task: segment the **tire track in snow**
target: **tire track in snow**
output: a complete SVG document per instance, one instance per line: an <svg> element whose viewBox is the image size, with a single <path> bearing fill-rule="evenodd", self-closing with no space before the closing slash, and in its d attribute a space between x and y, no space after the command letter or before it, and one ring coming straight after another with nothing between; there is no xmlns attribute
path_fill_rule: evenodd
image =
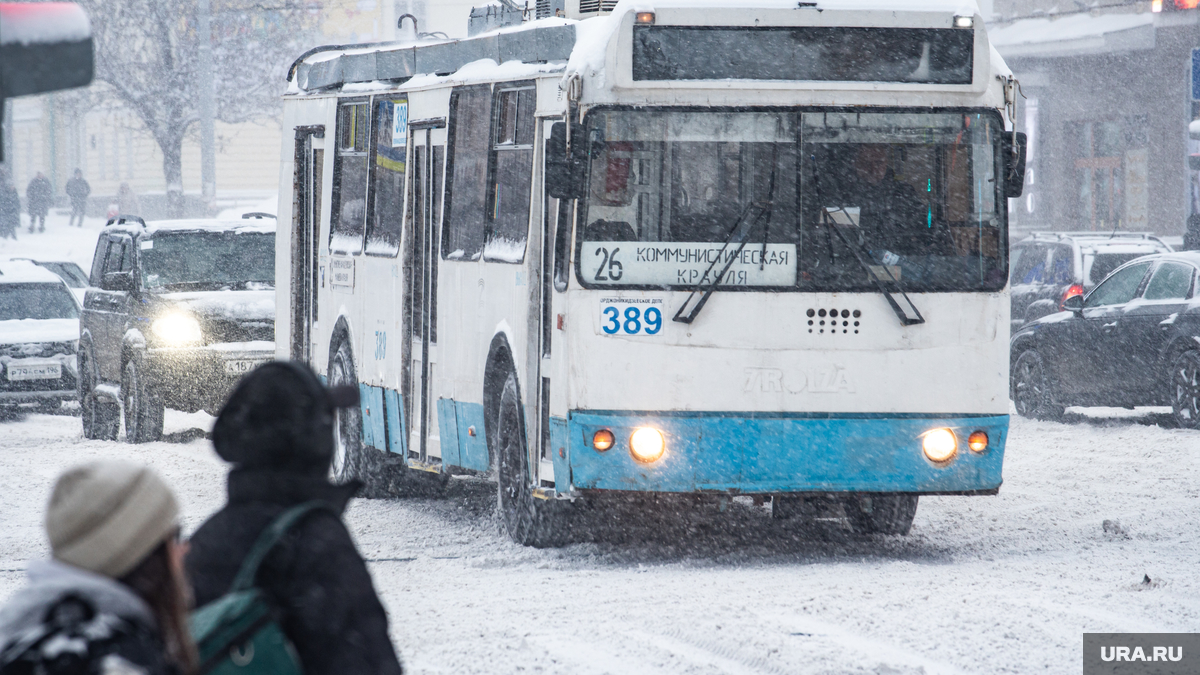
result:
<svg viewBox="0 0 1200 675"><path fill-rule="evenodd" d="M643 633L629 637L655 645L673 654L698 664L714 666L731 675L791 675L791 671L787 670L760 657L744 655L735 647L728 644L689 635L678 629L673 629L656 634Z"/></svg>
<svg viewBox="0 0 1200 675"><path fill-rule="evenodd" d="M823 639L849 651L856 652L866 659L872 661L871 665L877 669L881 666L910 668L929 675L960 675L965 672L953 665L934 660L918 652L829 623L807 616L793 616L774 616L776 625L790 627L793 632Z"/></svg>

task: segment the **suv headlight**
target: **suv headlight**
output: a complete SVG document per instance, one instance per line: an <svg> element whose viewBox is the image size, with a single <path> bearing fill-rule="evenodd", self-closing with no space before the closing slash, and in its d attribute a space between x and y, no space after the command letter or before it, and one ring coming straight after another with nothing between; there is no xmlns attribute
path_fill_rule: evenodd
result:
<svg viewBox="0 0 1200 675"><path fill-rule="evenodd" d="M178 345L201 342L202 338L202 332L200 324L193 316L179 312L174 312L162 316L155 320L151 327L154 334L165 343L172 345Z"/></svg>

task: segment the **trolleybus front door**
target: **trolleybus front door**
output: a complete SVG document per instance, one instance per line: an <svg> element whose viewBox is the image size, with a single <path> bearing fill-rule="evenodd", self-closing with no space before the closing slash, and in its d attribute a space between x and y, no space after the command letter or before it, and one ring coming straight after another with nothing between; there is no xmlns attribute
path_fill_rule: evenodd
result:
<svg viewBox="0 0 1200 675"><path fill-rule="evenodd" d="M437 294L438 238L442 200L442 169L444 154L444 131L435 129L415 129L412 133L410 216L410 251L408 307L411 336L410 359L405 385L409 424L408 450L410 458L429 463L431 454L441 458L436 409L431 384L437 364Z"/></svg>
<svg viewBox="0 0 1200 675"><path fill-rule="evenodd" d="M320 228L324 135L323 125L296 128L295 147L294 200L291 238L293 243L291 279L292 304L291 353L293 359L312 364L313 344L313 330L317 321L318 247Z"/></svg>

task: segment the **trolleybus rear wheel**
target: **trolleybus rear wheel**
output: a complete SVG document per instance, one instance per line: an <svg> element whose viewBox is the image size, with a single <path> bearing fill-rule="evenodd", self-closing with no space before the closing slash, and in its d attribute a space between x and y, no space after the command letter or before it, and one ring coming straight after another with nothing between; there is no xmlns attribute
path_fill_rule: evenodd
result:
<svg viewBox="0 0 1200 675"><path fill-rule="evenodd" d="M533 496L525 433L515 374L510 373L504 385L500 400L498 420L494 446L498 449L498 503L508 535L517 543L538 548L560 546L567 543L566 504Z"/></svg>
<svg viewBox="0 0 1200 675"><path fill-rule="evenodd" d="M369 498L386 496L386 479L382 474L383 458L378 450L364 446L362 442L362 406L356 405L351 407L334 409L334 423L335 435L334 454L329 475L335 484L344 484L356 479L364 484L362 496ZM341 341L329 365L329 386L349 385L357 387L358 383L351 352L347 342Z"/></svg>

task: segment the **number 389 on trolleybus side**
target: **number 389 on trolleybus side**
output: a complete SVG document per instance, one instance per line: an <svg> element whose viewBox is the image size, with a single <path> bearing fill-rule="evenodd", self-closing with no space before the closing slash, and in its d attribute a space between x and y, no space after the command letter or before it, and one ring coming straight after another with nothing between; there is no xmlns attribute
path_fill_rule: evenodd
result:
<svg viewBox="0 0 1200 675"><path fill-rule="evenodd" d="M834 0L693 6L686 0L656 0L595 15L539 21L473 38L312 51L294 64L285 101L284 204L294 217L278 240L279 306L278 357L304 359L333 381L359 384L363 404L338 420L338 478L358 477L379 491L418 477L476 473L495 477L507 532L522 544L547 545L566 540L573 503L636 493L764 496L778 518L835 514L859 532L907 533L921 494L993 494L999 489L1007 428L1007 198L1020 194L1024 136L1010 131L1015 81L989 43L980 16L949 0L904 7Z"/></svg>

